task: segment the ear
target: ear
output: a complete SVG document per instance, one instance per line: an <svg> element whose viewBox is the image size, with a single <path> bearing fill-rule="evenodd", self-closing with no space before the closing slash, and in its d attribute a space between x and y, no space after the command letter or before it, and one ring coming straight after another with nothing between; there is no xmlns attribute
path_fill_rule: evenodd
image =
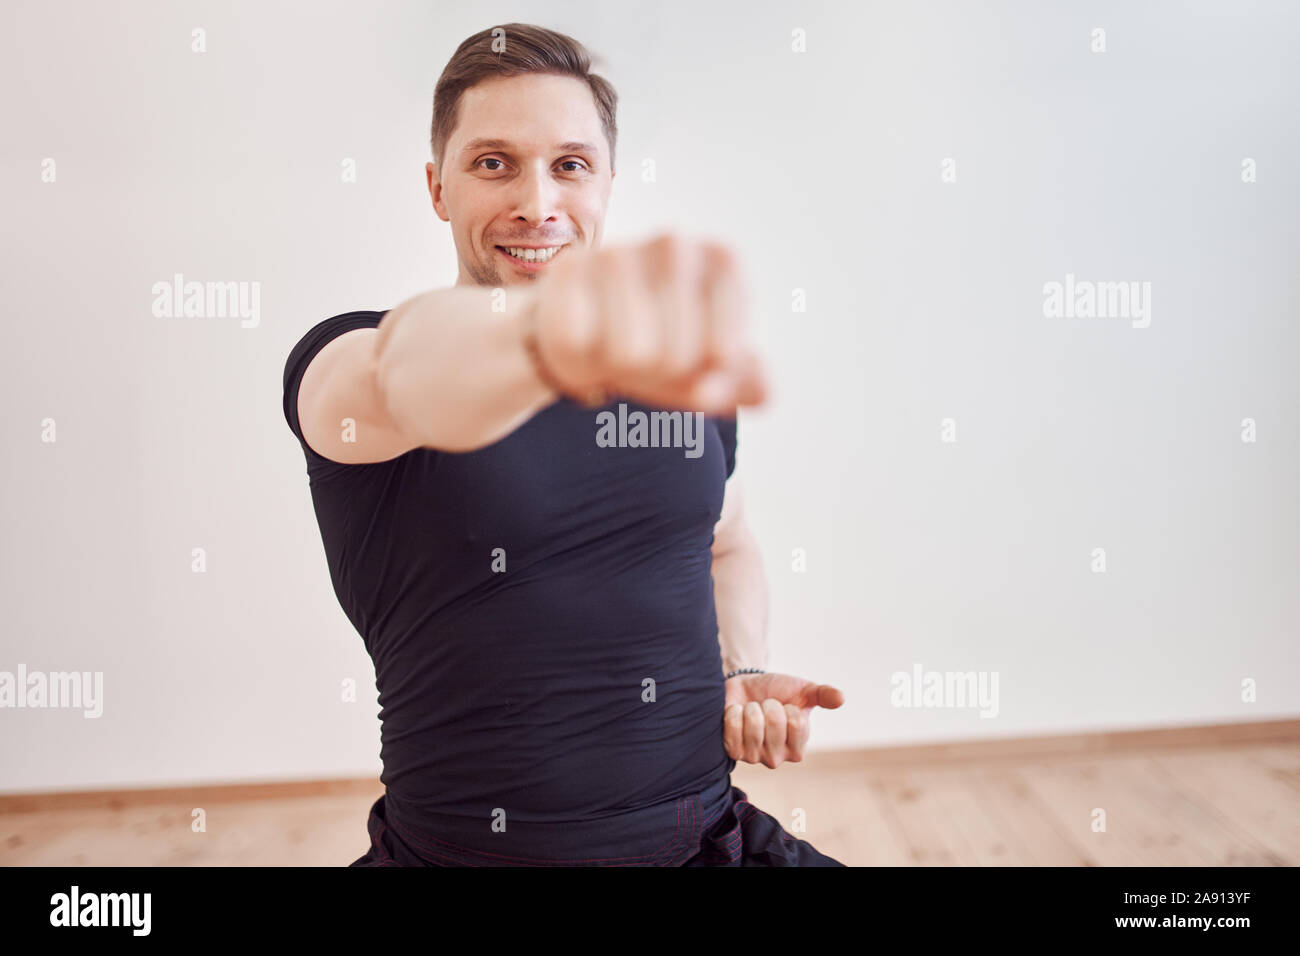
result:
<svg viewBox="0 0 1300 956"><path fill-rule="evenodd" d="M435 213L444 221L450 221L442 200L442 186L437 168L433 162L427 162L426 167L426 176L428 188Z"/></svg>

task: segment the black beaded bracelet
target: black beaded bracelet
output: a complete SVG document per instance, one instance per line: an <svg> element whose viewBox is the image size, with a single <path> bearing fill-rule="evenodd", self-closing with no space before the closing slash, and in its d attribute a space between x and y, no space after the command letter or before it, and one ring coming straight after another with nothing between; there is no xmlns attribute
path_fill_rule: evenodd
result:
<svg viewBox="0 0 1300 956"><path fill-rule="evenodd" d="M748 667L746 668L738 668L725 675L724 681L729 679L734 676L747 673L762 674L766 673L766 671L758 668Z"/></svg>

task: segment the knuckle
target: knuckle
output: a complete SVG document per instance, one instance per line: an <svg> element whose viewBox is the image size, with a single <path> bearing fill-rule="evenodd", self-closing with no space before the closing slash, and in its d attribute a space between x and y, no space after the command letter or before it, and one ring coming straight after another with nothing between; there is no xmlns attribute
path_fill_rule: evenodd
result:
<svg viewBox="0 0 1300 956"><path fill-rule="evenodd" d="M685 240L681 233L674 230L666 230L658 235L650 244L651 248L665 260L670 261L681 253Z"/></svg>
<svg viewBox="0 0 1300 956"><path fill-rule="evenodd" d="M698 253L697 244L676 233L666 233L653 244L652 253L643 260L656 274L657 279L676 300L682 300L688 291L688 281L694 271L694 263Z"/></svg>
<svg viewBox="0 0 1300 956"><path fill-rule="evenodd" d="M726 279L734 278L739 273L739 258L735 251L728 245L717 242L709 242L706 247L711 269L719 278Z"/></svg>

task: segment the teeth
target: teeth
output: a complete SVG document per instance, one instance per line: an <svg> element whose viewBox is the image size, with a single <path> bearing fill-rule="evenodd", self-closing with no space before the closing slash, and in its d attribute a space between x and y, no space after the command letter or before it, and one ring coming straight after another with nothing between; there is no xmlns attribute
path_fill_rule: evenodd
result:
<svg viewBox="0 0 1300 956"><path fill-rule="evenodd" d="M503 247L511 255L524 261L533 262L543 262L548 261L558 253L562 247L554 247L543 249L527 249L512 247Z"/></svg>

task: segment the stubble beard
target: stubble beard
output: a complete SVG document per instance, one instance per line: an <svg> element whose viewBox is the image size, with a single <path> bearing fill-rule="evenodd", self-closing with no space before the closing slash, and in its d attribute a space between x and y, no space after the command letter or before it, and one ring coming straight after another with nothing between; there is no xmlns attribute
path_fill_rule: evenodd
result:
<svg viewBox="0 0 1300 956"><path fill-rule="evenodd" d="M502 269L495 264L489 265L481 265L477 263L467 265L467 271L472 282L477 285L496 288L506 286L510 284L525 284L534 282L539 278L539 274L526 274L519 277L514 283L508 282L502 274ZM494 247L491 254L495 257L496 251Z"/></svg>

